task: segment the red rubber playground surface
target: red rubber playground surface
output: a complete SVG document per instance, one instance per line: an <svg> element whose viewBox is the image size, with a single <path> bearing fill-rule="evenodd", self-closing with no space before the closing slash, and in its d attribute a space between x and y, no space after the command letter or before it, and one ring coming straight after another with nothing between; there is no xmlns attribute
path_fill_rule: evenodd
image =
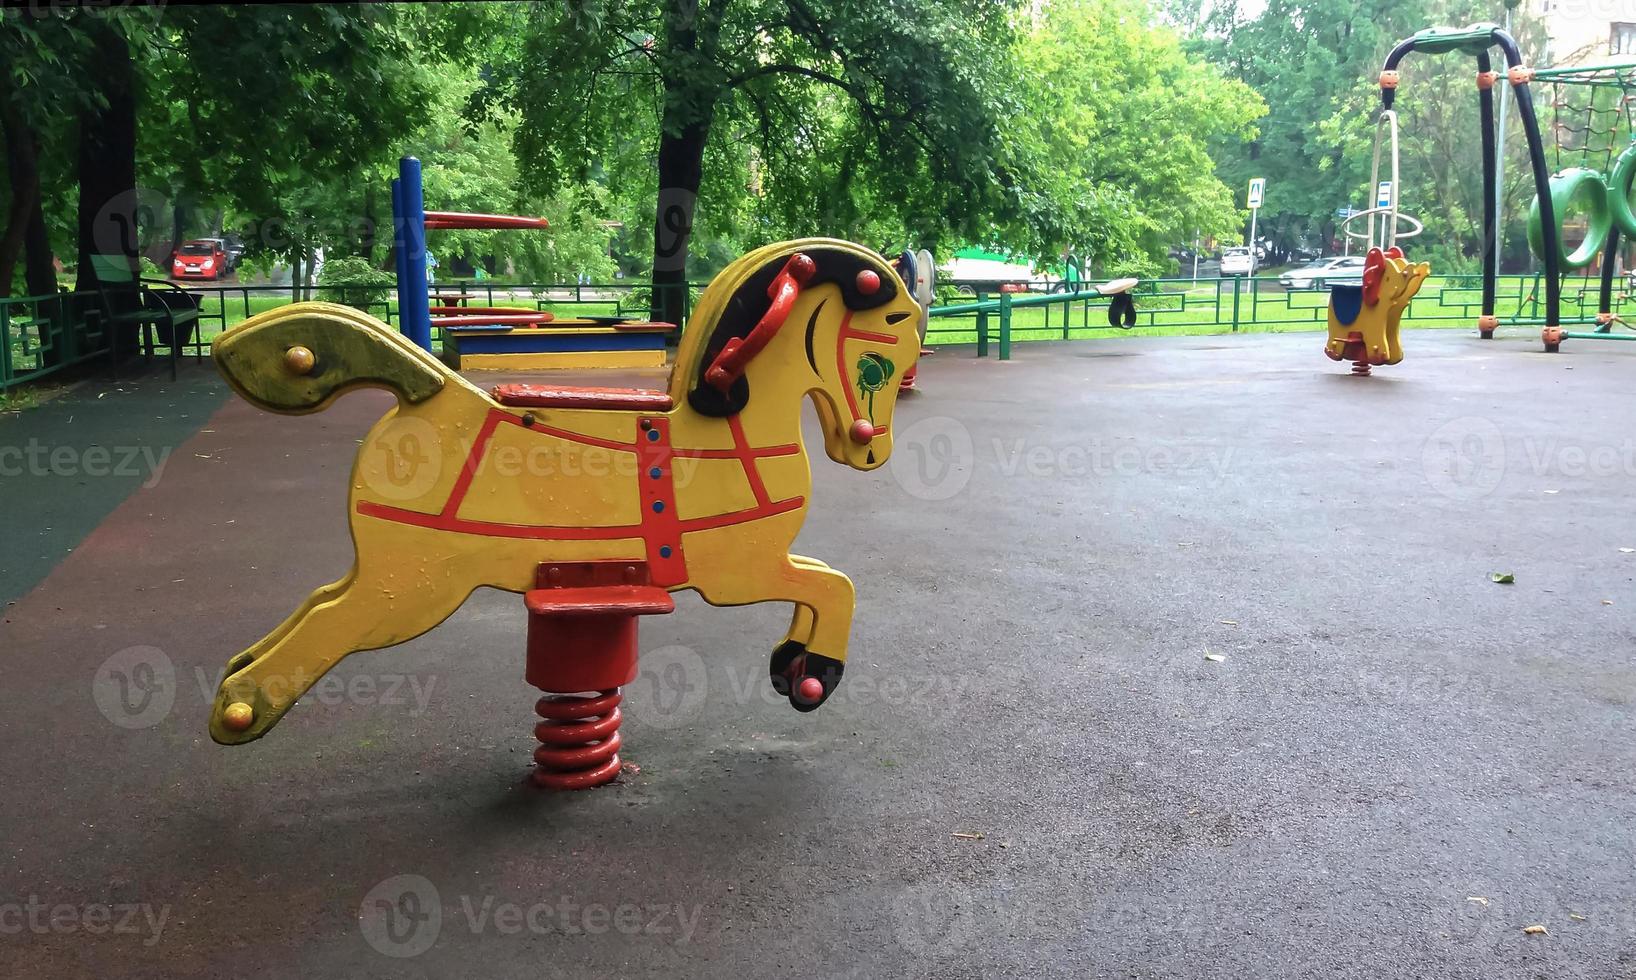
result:
<svg viewBox="0 0 1636 980"><path fill-rule="evenodd" d="M274 418L231 398L205 366L109 392L91 385L0 424L6 535L0 773L0 975L162 977L928 977L1065 976L1618 976L1631 952L1636 590L1635 348L1572 342L1548 356L1526 335L1487 343L1440 330L1406 335L1406 361L1359 380L1322 357L1317 334L1019 344L1010 364L943 349L898 407L893 463L863 474L814 458L813 509L797 548L850 573L859 591L847 677L827 705L800 715L766 683L766 657L789 623L786 606L714 610L683 593L676 613L642 621L641 676L625 690L624 775L592 793L546 794L528 785L536 695L525 681L522 598L483 591L443 627L404 647L349 657L263 740L230 749L209 741L205 722L222 665L350 564L343 495L358 441L390 399L359 392L316 417ZM149 449L164 466L121 477L91 465L93 447Z"/></svg>

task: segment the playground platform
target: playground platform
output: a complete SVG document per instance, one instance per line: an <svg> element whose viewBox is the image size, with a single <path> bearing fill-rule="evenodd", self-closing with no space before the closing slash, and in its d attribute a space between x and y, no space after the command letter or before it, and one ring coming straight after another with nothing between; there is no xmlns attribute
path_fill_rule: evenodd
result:
<svg viewBox="0 0 1636 980"><path fill-rule="evenodd" d="M204 726L222 664L351 563L342 503L358 442L390 397L361 391L320 416L273 418L232 397L204 366L108 411L91 391L0 422L0 444L173 446L158 481L1 476L9 516L60 528L61 555L11 576L0 641L4 656L0 908L0 976L492 977L1613 976L1628 968L1632 934L1636 663L1636 409L1629 398L1636 346L1578 344L1545 356L1530 332L1488 343L1449 331L1406 332L1407 361L1360 380L1323 358L1318 333L1019 344L1006 364L943 348L898 407L893 463L863 475L814 458L814 507L797 548L849 571L859 597L847 678L821 711L798 715L766 684L766 656L788 623L782 607L705 610L695 597L642 626L643 674L627 690L626 773L610 788L551 795L528 786L533 698L523 680L523 606L518 596L480 592L446 625L408 646L349 657L264 740L231 749L211 743Z"/></svg>

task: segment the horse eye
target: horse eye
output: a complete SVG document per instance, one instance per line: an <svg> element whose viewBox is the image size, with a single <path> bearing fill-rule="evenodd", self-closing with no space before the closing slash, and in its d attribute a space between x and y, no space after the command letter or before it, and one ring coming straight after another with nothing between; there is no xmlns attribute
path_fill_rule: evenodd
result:
<svg viewBox="0 0 1636 980"><path fill-rule="evenodd" d="M899 312L888 314L885 318L887 325L893 325L911 317L908 313Z"/></svg>

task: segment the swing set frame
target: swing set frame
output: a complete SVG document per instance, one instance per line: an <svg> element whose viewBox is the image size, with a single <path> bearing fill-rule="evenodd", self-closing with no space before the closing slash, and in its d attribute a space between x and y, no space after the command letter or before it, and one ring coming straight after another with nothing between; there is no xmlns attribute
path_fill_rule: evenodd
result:
<svg viewBox="0 0 1636 980"><path fill-rule="evenodd" d="M1594 320L1576 319L1572 325L1597 323L1596 333L1566 330L1562 315L1563 272L1561 234L1546 149L1530 84L1537 82L1580 86L1636 88L1636 61L1585 67L1533 68L1526 65L1516 38L1497 24L1481 23L1462 28L1431 27L1397 43L1388 56L1380 74L1381 121L1391 120L1395 134L1394 102L1401 78L1399 66L1410 53L1430 54L1463 53L1475 57L1480 108L1484 240L1480 315L1477 324L1480 336L1490 340L1501 321L1496 313L1498 194L1498 119L1494 88L1503 81L1511 86L1526 140L1535 193L1530 232L1544 271L1545 315L1540 330L1545 351L1556 352L1564 338L1636 340L1636 334L1611 334L1612 310L1620 233L1618 222L1611 223L1602 244L1598 314ZM1394 169L1391 206L1387 224L1395 227L1397 198L1401 195ZM1498 47L1504 63L1504 75L1495 70L1491 49ZM1594 127L1595 99L1593 94L1587 136L1602 133ZM1628 96L1621 96L1621 106L1630 122ZM1624 153L1636 164L1635 144ZM1613 193L1629 193L1628 183L1614 188ZM1561 109L1560 99L1553 99L1553 113ZM1559 164L1562 151L1559 141L1556 146Z"/></svg>

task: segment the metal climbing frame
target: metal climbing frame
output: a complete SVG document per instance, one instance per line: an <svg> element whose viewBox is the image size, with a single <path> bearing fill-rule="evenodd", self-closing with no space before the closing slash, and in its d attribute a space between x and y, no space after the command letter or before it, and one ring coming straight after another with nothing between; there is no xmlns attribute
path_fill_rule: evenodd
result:
<svg viewBox="0 0 1636 980"><path fill-rule="evenodd" d="M1545 268L1546 308L1542 337L1546 351L1555 351L1562 340L1559 237L1544 146L1528 83L1540 73L1525 66L1517 42L1507 31L1495 24L1477 24L1462 28L1430 28L1398 43L1388 55L1380 76L1382 111L1391 112L1400 78L1398 66L1410 52L1433 54L1462 52L1475 56L1480 104L1484 214L1484 247L1481 313L1477 324L1481 335L1490 339L1499 322L1495 312L1497 198L1495 191L1497 167L1496 115L1493 88L1501 76L1494 71L1489 49L1498 46L1506 62L1506 80L1511 84L1525 133L1544 240L1542 260ZM1611 299L1611 258L1604 275L1604 310Z"/></svg>

